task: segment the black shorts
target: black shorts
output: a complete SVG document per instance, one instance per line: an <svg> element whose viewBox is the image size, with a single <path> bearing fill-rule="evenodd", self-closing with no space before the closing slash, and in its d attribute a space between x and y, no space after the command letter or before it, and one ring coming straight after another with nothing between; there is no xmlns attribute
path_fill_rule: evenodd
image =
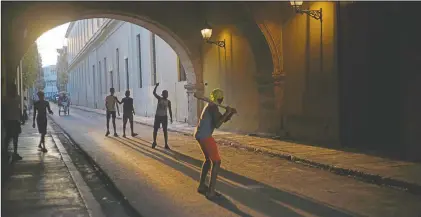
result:
<svg viewBox="0 0 421 217"><path fill-rule="evenodd" d="M165 130L167 130L168 122L168 116L155 116L154 124L154 128L155 130L159 129L161 124L162 124L162 128Z"/></svg>
<svg viewBox="0 0 421 217"><path fill-rule="evenodd" d="M38 132L41 134L46 134L47 132L47 118L37 118L37 122Z"/></svg>
<svg viewBox="0 0 421 217"><path fill-rule="evenodd" d="M128 119L130 122L133 122L133 114L132 113L128 113L128 114L123 113L123 122L126 123Z"/></svg>
<svg viewBox="0 0 421 217"><path fill-rule="evenodd" d="M116 111L107 111L106 113L107 119L110 119L111 116L114 120L116 117Z"/></svg>
<svg viewBox="0 0 421 217"><path fill-rule="evenodd" d="M17 137L21 132L21 125L20 121L14 120L8 120L6 121L4 126L6 135L7 136L14 138L12 137Z"/></svg>

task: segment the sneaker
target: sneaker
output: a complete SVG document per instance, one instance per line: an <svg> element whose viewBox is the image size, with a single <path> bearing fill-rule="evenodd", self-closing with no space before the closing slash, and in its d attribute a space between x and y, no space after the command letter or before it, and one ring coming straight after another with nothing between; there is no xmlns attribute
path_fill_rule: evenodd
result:
<svg viewBox="0 0 421 217"><path fill-rule="evenodd" d="M106 136L108 136L110 133L108 130L105 135Z"/></svg>
<svg viewBox="0 0 421 217"><path fill-rule="evenodd" d="M152 143L152 147L154 150L157 145L157 143L155 142Z"/></svg>
<svg viewBox="0 0 421 217"><path fill-rule="evenodd" d="M222 194L218 192L215 191L214 193L211 193L208 191L205 196L206 196L207 199L212 201L217 200L219 200L223 198Z"/></svg>
<svg viewBox="0 0 421 217"><path fill-rule="evenodd" d="M208 193L209 187L205 185L203 187L201 186L198 187L197 191L198 193L206 195L207 191Z"/></svg>
<svg viewBox="0 0 421 217"><path fill-rule="evenodd" d="M12 158L14 161L18 160L22 160L22 158L19 154L15 153L15 155L14 153Z"/></svg>
<svg viewBox="0 0 421 217"><path fill-rule="evenodd" d="M133 137L135 137L139 134L135 133L132 133L131 136Z"/></svg>
<svg viewBox="0 0 421 217"><path fill-rule="evenodd" d="M166 149L170 150L170 148L167 143L165 146L165 150Z"/></svg>
<svg viewBox="0 0 421 217"><path fill-rule="evenodd" d="M45 148L42 148L42 152L46 153L47 152L49 151Z"/></svg>
<svg viewBox="0 0 421 217"><path fill-rule="evenodd" d="M124 133L122 137L126 138L126 135Z"/></svg>
<svg viewBox="0 0 421 217"><path fill-rule="evenodd" d="M116 133L114 133L114 137L118 137L118 134Z"/></svg>

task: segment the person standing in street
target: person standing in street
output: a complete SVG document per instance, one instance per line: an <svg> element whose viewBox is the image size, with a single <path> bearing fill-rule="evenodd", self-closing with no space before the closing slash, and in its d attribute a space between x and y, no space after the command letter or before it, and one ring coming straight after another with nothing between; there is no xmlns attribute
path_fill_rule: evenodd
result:
<svg viewBox="0 0 421 217"><path fill-rule="evenodd" d="M23 104L24 102L23 109L23 122L26 122L28 119L28 106L27 99L25 96L24 99Z"/></svg>
<svg viewBox="0 0 421 217"><path fill-rule="evenodd" d="M46 152L47 152L47 150L45 146L45 136L47 132L47 111L48 109L48 113L52 115L53 111L51 110L50 105L48 101L44 100L45 97L43 92L39 91L37 95L38 95L39 100L38 101L34 103L33 118L33 128L35 128L35 120L36 120L38 131L41 135L40 143L39 143L38 147L41 151Z"/></svg>
<svg viewBox="0 0 421 217"><path fill-rule="evenodd" d="M235 109L228 107L227 108L226 112L222 115L219 111L217 104L221 104L224 98L222 90L218 89L214 89L210 95L210 99L212 102L207 104L204 108L200 117L198 125L195 130L194 135L195 138L198 142L205 158L202 168L198 190L198 193L205 194L207 198L211 200L222 195L215 191L215 187L220 166L221 160L216 142L212 136L215 128L219 128L222 124L230 120L232 115L236 113ZM205 183L208 172L212 165L210 184L208 187Z"/></svg>
<svg viewBox="0 0 421 217"><path fill-rule="evenodd" d="M169 109L170 119L171 117L171 123L173 123L171 104L171 102L168 98L168 93L167 89L162 91L162 96L160 96L156 94L156 90L159 85L157 82L153 91L153 95L158 99L158 102L155 117L154 124L153 139L152 148L155 148L157 144L156 142L157 132L160 127L161 123L162 125L165 142L165 149L170 149L169 145L168 144L168 133L167 129L168 125L168 118L167 114Z"/></svg>
<svg viewBox="0 0 421 217"><path fill-rule="evenodd" d="M133 98L130 97L130 92L128 89L125 93L126 98L123 98L119 104L123 104L123 137L127 137L125 133L127 121L129 120L131 131L131 136L134 137L138 135L139 134L134 133L133 126L133 120L135 113L133 103Z"/></svg>
<svg viewBox="0 0 421 217"><path fill-rule="evenodd" d="M20 160L23 158L17 153L18 145L18 138L21 131L21 124L23 121L23 116L21 113L21 99L17 92L17 86L11 83L8 87L8 92L10 95L5 97L4 101L2 103L2 119L4 120L5 134L3 148L4 153L8 160L8 149L10 141L13 140L13 144L14 148L12 158L13 161Z"/></svg>
<svg viewBox="0 0 421 217"><path fill-rule="evenodd" d="M105 136L107 136L110 134L109 129L109 123L111 116L112 118L112 120L114 132L114 136L117 137L118 137L118 135L116 131L116 125L115 121L116 117L116 110L117 108L118 116L120 116L119 108L117 105L119 102L116 96L114 96L115 90L114 88L110 88L110 95L109 95L105 98L106 116L106 123L107 131Z"/></svg>

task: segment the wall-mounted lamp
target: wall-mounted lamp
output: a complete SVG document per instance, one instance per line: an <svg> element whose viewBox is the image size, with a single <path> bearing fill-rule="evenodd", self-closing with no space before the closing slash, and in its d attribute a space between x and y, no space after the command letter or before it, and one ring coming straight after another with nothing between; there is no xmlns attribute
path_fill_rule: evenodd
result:
<svg viewBox="0 0 421 217"><path fill-rule="evenodd" d="M204 27L201 31L202 36L204 40L208 43L217 45L217 46L225 48L225 40L223 41L211 41L210 39L212 35L212 29L208 23L206 21Z"/></svg>
<svg viewBox="0 0 421 217"><path fill-rule="evenodd" d="M299 13L303 14L304 13L317 20L323 21L322 20L322 8L319 9L321 10L305 10L301 9L303 2L304 1L290 1L291 6L295 9L296 13Z"/></svg>

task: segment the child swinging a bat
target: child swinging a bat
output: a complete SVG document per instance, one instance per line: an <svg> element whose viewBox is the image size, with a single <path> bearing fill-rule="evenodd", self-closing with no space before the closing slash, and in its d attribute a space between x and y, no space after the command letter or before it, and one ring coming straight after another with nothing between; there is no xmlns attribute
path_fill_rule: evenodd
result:
<svg viewBox="0 0 421 217"><path fill-rule="evenodd" d="M198 142L203 153L205 158L202 168L198 190L198 193L205 194L207 198L211 200L215 198L222 196L215 191L215 186L218 172L220 167L221 161L219 154L218 148L214 139L212 135L215 128L219 128L222 124L230 120L233 114L237 112L235 109L228 106L224 108L226 108L226 112L222 115L219 111L218 106L222 103L224 98L222 90L218 89L214 89L210 95L210 99L196 97L199 99L208 102L204 108L200 117L199 123L195 130L194 134L195 138ZM208 187L205 183L206 177L211 166L212 166L210 183Z"/></svg>

